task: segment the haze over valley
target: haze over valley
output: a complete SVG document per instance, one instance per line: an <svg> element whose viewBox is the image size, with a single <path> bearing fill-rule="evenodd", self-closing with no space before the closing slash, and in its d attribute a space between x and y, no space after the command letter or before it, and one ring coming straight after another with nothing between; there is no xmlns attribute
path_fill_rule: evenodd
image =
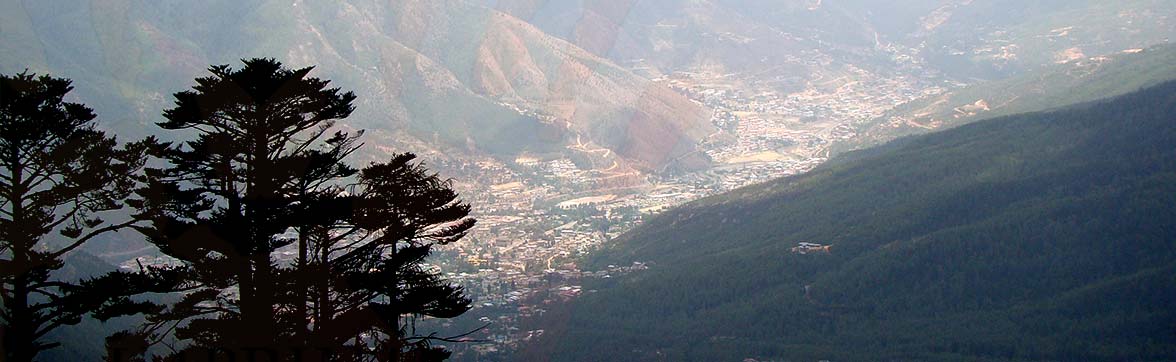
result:
<svg viewBox="0 0 1176 362"><path fill-rule="evenodd" d="M472 309L456 318L421 318L419 327L452 336L473 330L465 343L443 343L457 361L560 360L867 360L1008 360L1161 359L1175 352L1173 314L1153 307L1172 299L1173 241L1172 184L1173 82L1176 77L1176 0L915 0L896 2L869 0L583 0L97 1L4 1L0 2L0 74L28 71L73 79L69 100L88 104L98 115L98 127L130 142L153 134L164 110L211 65L239 66L245 58L274 58L291 68L314 67L310 74L358 96L344 130L361 131L364 148L349 156L357 166L413 151L424 165L450 182L478 221L463 240L434 248L424 267L465 288ZM96 268L131 270L179 263L129 230L82 246ZM43 360L100 360L103 336L89 336L96 341L44 352ZM1018 320L1063 314L1071 342ZM1133 313L1072 317L1100 300ZM998 318L972 342L953 326ZM987 283L1007 273L1043 275L1044 282ZM70 338L102 324L89 320L50 337ZM1130 239L1135 252L1120 255L1103 241ZM1098 330L1128 347L1096 349ZM277 262L293 263L299 250L290 246L275 253ZM1106 270L1082 248L1119 259ZM982 300L965 308L922 299ZM1130 216L1098 214L1088 208L1124 208ZM1026 348L1015 337L1055 343ZM888 326L902 329L891 336L875 338ZM932 336L952 348L927 347ZM970 291L952 288L954 282L978 286ZM1002 235L1025 243L1000 244Z"/></svg>

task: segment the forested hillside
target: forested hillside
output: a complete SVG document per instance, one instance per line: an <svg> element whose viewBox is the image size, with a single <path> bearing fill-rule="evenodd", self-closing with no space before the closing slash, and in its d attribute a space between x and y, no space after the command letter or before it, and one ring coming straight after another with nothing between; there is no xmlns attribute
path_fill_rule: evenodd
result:
<svg viewBox="0 0 1176 362"><path fill-rule="evenodd" d="M1168 82L1132 94L1055 111L997 118L891 144L848 161L830 163L812 172L707 198L661 214L584 262L588 268L645 261L650 269L585 285L586 295L565 309L549 312L542 322L548 333L521 357L533 360L650 360L699 361L788 360L1159 361L1176 357L1176 352L1176 222L1176 82ZM797 253L800 241L824 245L828 249Z"/></svg>

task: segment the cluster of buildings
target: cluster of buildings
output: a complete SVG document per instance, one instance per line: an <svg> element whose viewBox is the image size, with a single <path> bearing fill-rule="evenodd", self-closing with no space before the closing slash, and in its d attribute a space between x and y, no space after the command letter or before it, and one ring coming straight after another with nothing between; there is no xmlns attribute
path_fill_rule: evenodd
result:
<svg viewBox="0 0 1176 362"><path fill-rule="evenodd" d="M447 246L437 262L450 280L463 286L474 301L474 308L464 316L470 323L450 322L449 327L485 326L478 337L481 343L453 346L457 355L473 354L487 358L510 350L544 331L523 327L526 321L547 312L550 306L594 291L582 289L585 279L614 277L648 268L642 263L592 271L580 269L575 261L640 223L644 218L674 206L732 189L810 170L827 160L830 142L855 136L855 125L878 117L897 104L942 90L916 82L917 77L882 77L851 67L840 77L788 94L770 86L729 80L724 76L688 72L663 80L671 87L713 110L712 122L726 137L710 137L703 150L717 163L713 169L671 176L643 175L638 186L612 187L599 181L608 174L561 157L521 156L512 163L489 160L461 164L442 172L463 181L459 186L464 199L472 204L479 224L466 240ZM798 245L796 252L827 252L827 245Z"/></svg>

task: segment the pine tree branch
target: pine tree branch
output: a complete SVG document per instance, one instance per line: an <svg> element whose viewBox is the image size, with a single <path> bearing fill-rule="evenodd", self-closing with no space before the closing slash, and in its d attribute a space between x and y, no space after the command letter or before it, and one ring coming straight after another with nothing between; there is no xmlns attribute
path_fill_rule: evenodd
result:
<svg viewBox="0 0 1176 362"><path fill-rule="evenodd" d="M62 216L57 220L45 226L46 230L51 230L55 229L66 221L75 220L74 218L77 214L81 212L82 207L74 207L69 212Z"/></svg>
<svg viewBox="0 0 1176 362"><path fill-rule="evenodd" d="M448 342L457 343L474 343L487 342L490 340L474 339L461 339L464 337L471 335L489 327L492 323L488 323L480 327L471 331L461 334L449 337L437 337L433 334L426 336L417 336L404 338L405 341L414 341L427 340Z"/></svg>
<svg viewBox="0 0 1176 362"><path fill-rule="evenodd" d="M131 220L126 222L105 227L93 230L85 235L76 240L72 243L56 252L49 254L52 258L57 258L79 247L92 238L104 233L131 227L142 220Z"/></svg>
<svg viewBox="0 0 1176 362"><path fill-rule="evenodd" d="M44 288L49 287L66 288L74 285L68 283L57 281L42 281L44 282L35 283L30 285L30 288Z"/></svg>

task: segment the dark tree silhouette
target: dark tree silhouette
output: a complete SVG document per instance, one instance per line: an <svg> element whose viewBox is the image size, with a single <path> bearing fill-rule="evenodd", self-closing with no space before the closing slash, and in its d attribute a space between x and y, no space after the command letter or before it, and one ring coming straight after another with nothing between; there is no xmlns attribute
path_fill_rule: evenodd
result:
<svg viewBox="0 0 1176 362"><path fill-rule="evenodd" d="M193 347L218 348L239 353L250 350L271 352L284 343L277 317L278 269L274 253L297 242L299 238L286 236L289 228L298 226L293 211L298 209L300 186L344 176L355 171L338 166L338 159L319 160L325 155L341 157L350 151L355 135L339 132L329 133L336 120L349 116L355 95L327 87L328 81L307 76L312 68L290 70L271 59L249 59L239 71L225 65L210 67L211 76L198 79L193 90L176 93L176 106L163 112L166 120L159 125L168 130L194 130L196 139L160 152L170 166L152 173L151 186L141 191L145 213L151 215L152 227L142 230L152 244L183 263L182 280L178 287L186 291L183 300L149 317L155 322L175 322L177 338L191 341ZM308 180L308 175L317 175L320 180Z"/></svg>
<svg viewBox="0 0 1176 362"><path fill-rule="evenodd" d="M473 227L475 220L468 217L469 205L459 202L449 183L412 161L416 156L402 153L386 163L370 165L361 172L358 185L352 189L351 205L337 215L343 216L339 223L315 229L311 236L309 265L305 276L312 281L306 283L314 292L311 298L296 304L310 303L313 321L309 340L316 346L340 346L352 341L348 360L423 361L443 360L450 354L443 349L432 347L429 342L446 339L430 335L416 335L412 321L417 317L453 318L468 310L470 303L459 288L445 283L437 273L423 268L422 264L434 246L457 242Z"/></svg>
<svg viewBox="0 0 1176 362"><path fill-rule="evenodd" d="M397 155L388 163L372 165L359 172L342 161L357 149L358 133L332 132L335 122L350 116L354 94L327 87L328 81L307 76L312 68L290 70L271 59L249 59L241 70L214 65L211 77L199 78L193 90L176 93L176 107L165 111L164 129L192 131L197 138L182 145L155 148L169 167L147 170L147 186L139 190L138 216L151 221L151 227L138 228L160 251L177 259L180 265L117 273L85 282L84 287L100 289L117 284L128 286L122 296L87 302L100 305L98 318L145 312L148 323L138 330L119 333L108 339L109 360L133 360L148 347L170 338L185 342L173 345L175 358L189 355L268 360L363 360L405 360L403 356L446 356L446 351L429 347L430 336L417 336L403 332L401 316L455 317L469 308L460 288L450 286L420 265L433 244L457 242L475 222L448 183L410 163L414 155ZM179 301L166 306L129 298L143 292L179 293ZM292 261L277 257L286 252L296 253Z"/></svg>
<svg viewBox="0 0 1176 362"><path fill-rule="evenodd" d="M154 142L149 140L120 148L116 139L94 128L95 113L84 105L63 100L72 89L70 80L24 72L14 76L0 75L0 222L0 297L4 305L0 312L0 333L3 339L3 359L7 361L30 361L40 352L60 345L42 340L46 333L61 326L77 324L87 310L73 300L81 297L73 284L51 278L51 273L63 266L63 256L98 235L131 226L135 220L113 223L103 220L103 214L123 207L122 203L135 187L134 173L143 166L145 149Z"/></svg>

